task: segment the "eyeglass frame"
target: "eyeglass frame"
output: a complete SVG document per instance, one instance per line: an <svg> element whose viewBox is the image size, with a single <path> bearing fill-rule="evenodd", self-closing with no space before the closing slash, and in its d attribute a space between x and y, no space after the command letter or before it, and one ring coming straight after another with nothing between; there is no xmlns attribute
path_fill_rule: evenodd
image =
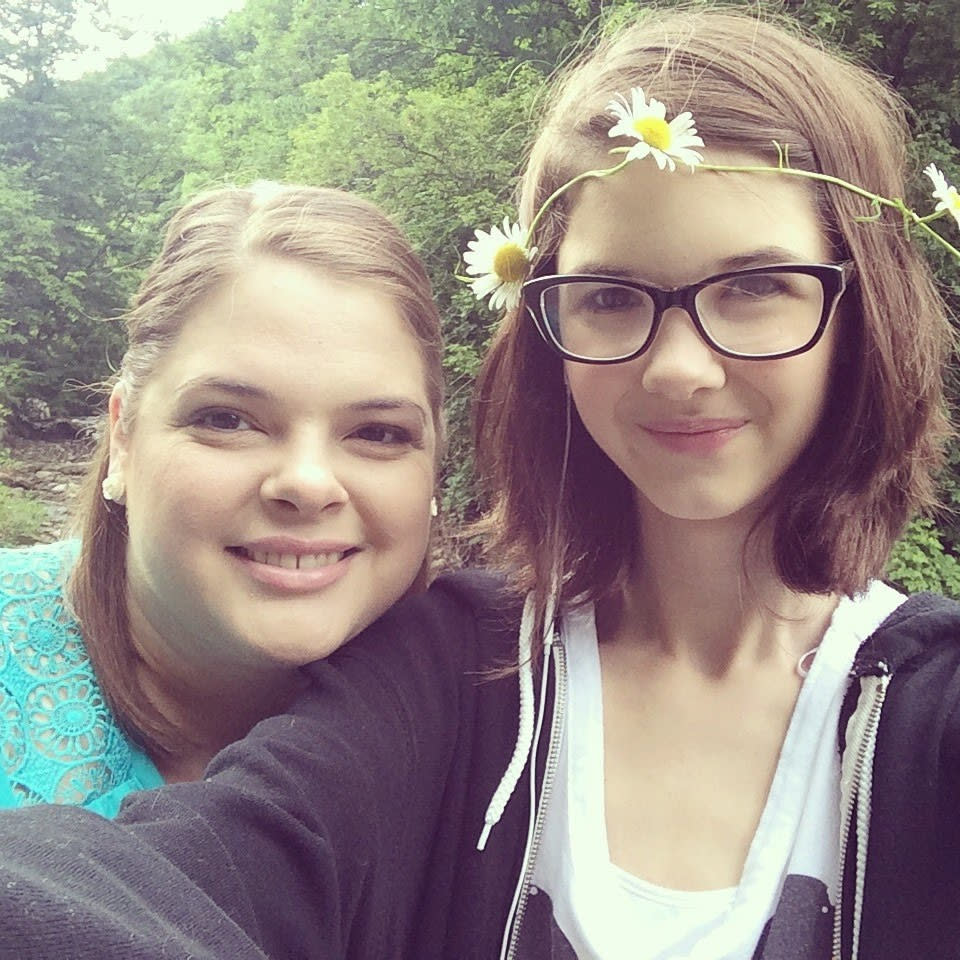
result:
<svg viewBox="0 0 960 960"><path fill-rule="evenodd" d="M717 274L691 284L665 289L650 284L625 278L591 274L547 274L525 281L522 286L522 302L545 343L563 358L574 362L601 365L624 363L643 355L652 345L659 330L663 314L670 307L679 306L685 310L701 339L719 355L732 359L755 361L782 359L808 352L820 341L841 299L855 277L855 262L850 260L839 263L778 263ZM733 277L761 275L782 272L791 272L816 277L820 282L824 297L821 316L815 333L804 346L787 351L758 355L745 355L726 349L711 338L697 311L695 300L701 290L711 285ZM631 353L612 358L588 358L567 350L558 341L544 315L542 293L545 289L577 282L610 283L641 291L653 300L654 310L649 333L639 348ZM530 302L530 295L536 297L536 309Z"/></svg>

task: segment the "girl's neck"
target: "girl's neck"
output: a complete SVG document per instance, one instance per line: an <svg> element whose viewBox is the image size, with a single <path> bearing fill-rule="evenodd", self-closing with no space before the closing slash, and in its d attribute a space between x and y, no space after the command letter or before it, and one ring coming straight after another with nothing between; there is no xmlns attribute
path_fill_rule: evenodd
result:
<svg viewBox="0 0 960 960"><path fill-rule="evenodd" d="M714 521L682 521L647 510L642 520L641 543L636 569L628 575L618 596L598 609L598 629L602 637L651 645L663 655L687 659L697 670L720 676L738 664L776 656L790 663L819 643L838 598L798 593L785 586L776 573L769 532L761 527L755 536L750 536L750 525L741 516Z"/></svg>

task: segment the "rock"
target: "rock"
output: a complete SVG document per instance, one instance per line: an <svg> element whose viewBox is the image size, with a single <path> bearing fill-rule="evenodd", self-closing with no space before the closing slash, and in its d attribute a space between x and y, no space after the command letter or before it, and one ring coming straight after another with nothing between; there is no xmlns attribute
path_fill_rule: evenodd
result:
<svg viewBox="0 0 960 960"><path fill-rule="evenodd" d="M56 442L29 439L8 435L6 441L11 459L0 467L0 483L25 490L45 505L47 517L38 538L45 543L67 535L79 482L88 469L95 442L90 438L79 440L75 438Z"/></svg>
<svg viewBox="0 0 960 960"><path fill-rule="evenodd" d="M28 440L53 441L89 440L97 435L102 419L98 416L72 417L53 417L49 404L38 398L27 398L18 404L10 419L7 431L12 430L15 435Z"/></svg>

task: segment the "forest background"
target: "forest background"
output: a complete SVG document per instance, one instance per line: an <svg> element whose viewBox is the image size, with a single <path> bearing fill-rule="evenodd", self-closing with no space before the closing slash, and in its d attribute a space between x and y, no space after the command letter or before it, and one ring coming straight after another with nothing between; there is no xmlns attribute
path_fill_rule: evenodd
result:
<svg viewBox="0 0 960 960"><path fill-rule="evenodd" d="M72 30L78 17L93 14L110 30L105 0L5 0L0 8L0 419L16 418L28 397L44 400L55 417L88 415L101 409L102 398L83 387L107 378L123 351L122 313L147 264L159 248L164 222L186 197L209 186L273 179L340 187L372 198L404 227L430 269L445 326L451 444L442 478L442 510L448 532L477 514L468 429L471 383L492 328L492 317L453 276L474 226L487 226L512 212L512 192L524 152L535 129L544 82L602 30L639 15L650 3L615 0L248 0L244 8L182 40L161 42L142 58L116 60L105 70L70 81L58 80L57 66L78 51ZM754 9L789 12L825 40L888 77L911 107L914 175L907 201L919 210L933 209L922 167L934 161L955 184L960 176L960 23L956 0L757 0ZM960 444L954 443L941 485L944 511L913 522L895 552L888 574L909 590L932 589L960 597ZM30 502L0 486L0 542L30 539ZM929 253L954 314L960 304L960 268L931 245ZM951 365L951 398L960 398L960 379Z"/></svg>

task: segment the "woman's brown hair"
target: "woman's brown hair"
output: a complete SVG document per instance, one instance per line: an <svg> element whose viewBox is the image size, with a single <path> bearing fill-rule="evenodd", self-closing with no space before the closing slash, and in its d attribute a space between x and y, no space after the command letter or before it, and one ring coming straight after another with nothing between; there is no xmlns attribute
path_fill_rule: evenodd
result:
<svg viewBox="0 0 960 960"><path fill-rule="evenodd" d="M893 543L913 513L935 503L934 480L947 430L940 374L950 346L949 326L928 266L896 215L864 222L873 212L864 200L843 188L817 183L818 216L839 260L855 261L857 281L844 297L835 371L820 427L769 499L775 565L782 582L797 591L855 593L883 571ZM734 149L777 163L776 143L789 150L790 166L836 176L888 197L903 196L907 130L902 103L876 76L827 51L790 22L764 20L729 8L652 12L608 38L566 73L555 86L520 187L521 220L528 224L548 196L575 174L620 160L610 156L608 101L636 86L666 104L670 116L689 109L707 147ZM590 438L566 394L561 361L544 348L522 304L505 315L479 378L475 421L480 475L491 494L487 525L491 555L508 568L520 590L536 589L542 603L552 576L559 573L565 598L598 599L609 594L639 557L631 484ZM565 196L537 226L538 270L548 270L564 235ZM569 451L564 453L570 416Z"/></svg>
<svg viewBox="0 0 960 960"><path fill-rule="evenodd" d="M252 258L262 255L287 258L319 269L341 280L369 286L392 299L416 339L423 359L428 397L438 439L442 436L441 409L443 400L442 349L439 319L427 274L401 232L374 205L353 195L330 189L259 183L249 188L223 188L199 195L182 207L170 220L162 250L148 272L126 316L128 347L114 382L124 387L123 419L128 430L136 423L138 397L167 350L174 344L194 305L243 270ZM81 495L77 524L81 539L80 554L69 583L69 598L82 628L90 657L108 702L121 724L151 753L168 754L190 739L189 731L177 730L144 696L137 682L138 656L131 639L127 610L126 548L127 530L125 510L102 499L101 484L109 468L109 438L104 431ZM429 556L412 590L425 585Z"/></svg>

